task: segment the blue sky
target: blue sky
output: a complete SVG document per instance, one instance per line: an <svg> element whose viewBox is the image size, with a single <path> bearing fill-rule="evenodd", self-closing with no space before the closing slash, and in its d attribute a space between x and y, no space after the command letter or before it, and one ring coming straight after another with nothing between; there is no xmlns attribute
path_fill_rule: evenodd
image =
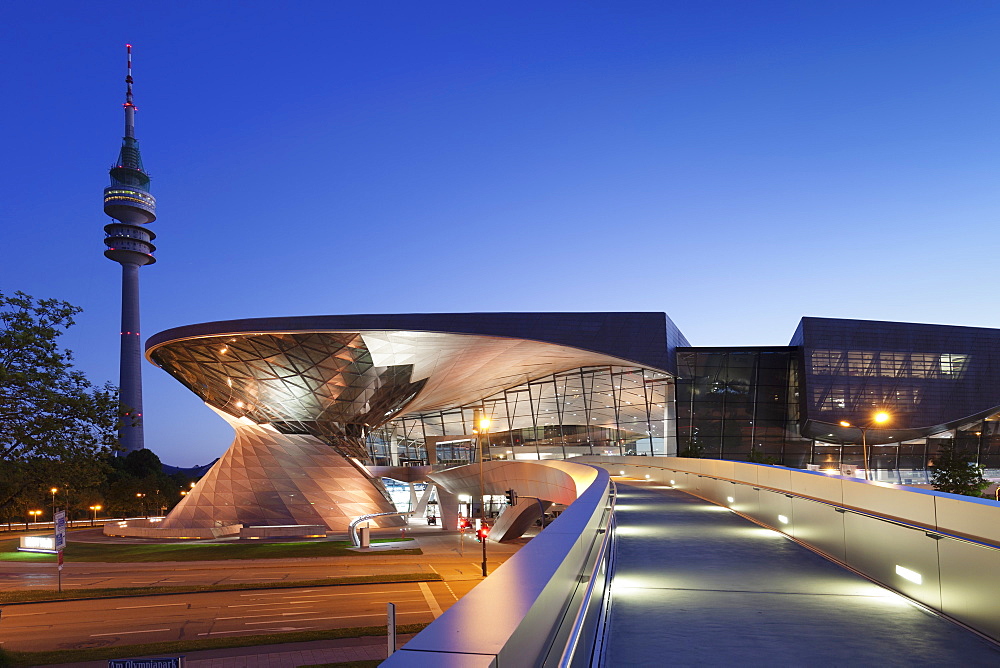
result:
<svg viewBox="0 0 1000 668"><path fill-rule="evenodd" d="M6 158L0 165L0 289L65 299L86 309L66 341L93 380L117 380L119 267L103 257L101 193L121 141L125 42L133 43L137 133L158 202L158 263L141 271L143 334L202 321L261 316L379 312L636 310L667 311L694 345L785 345L802 315L880 319L1000 327L995 295L1000 97L1000 4L993 2L795 2L699 1L681 2L253 2L93 4L72 2L6 3L0 6L0 69L5 93L0 115ZM228 427L166 373L145 366L147 444L171 464L200 465L221 454L232 438Z"/></svg>

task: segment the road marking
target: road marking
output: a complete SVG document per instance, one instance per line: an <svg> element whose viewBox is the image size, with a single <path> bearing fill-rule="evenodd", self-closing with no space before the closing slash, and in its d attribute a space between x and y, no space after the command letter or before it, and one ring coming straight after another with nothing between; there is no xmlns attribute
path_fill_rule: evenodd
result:
<svg viewBox="0 0 1000 668"><path fill-rule="evenodd" d="M33 613L8 613L3 615L3 619L4 618L39 615L52 614L48 612L35 612Z"/></svg>
<svg viewBox="0 0 1000 668"><path fill-rule="evenodd" d="M172 603L168 604L155 604L136 606L126 606L114 608L117 609L132 609L147 608L162 607L181 606L185 606L189 603Z"/></svg>
<svg viewBox="0 0 1000 668"><path fill-rule="evenodd" d="M306 612L282 613L273 613L257 615L238 616L228 617L216 617L215 620L225 620L240 619L255 618L281 616L292 616L310 614L314 613L310 611L304 611Z"/></svg>
<svg viewBox="0 0 1000 668"><path fill-rule="evenodd" d="M259 629L251 629L230 631L198 633L199 636L247 633L256 633L274 631L290 631L307 630L316 627L279 627L281 628Z"/></svg>
<svg viewBox="0 0 1000 668"><path fill-rule="evenodd" d="M268 607L277 606L287 607L287 603L279 602L277 603L270 603L248 604L239 604L224 606L228 608L247 607L264 608Z"/></svg>
<svg viewBox="0 0 1000 668"><path fill-rule="evenodd" d="M414 593L414 590L409 589L399 590L357 591L329 594L314 594L314 598L345 596L370 596L386 594L405 593Z"/></svg>
<svg viewBox="0 0 1000 668"><path fill-rule="evenodd" d="M428 585L424 582L420 582L419 585L422 593L429 608L435 619L439 617L442 613L441 609L433 595Z"/></svg>
<svg viewBox="0 0 1000 668"><path fill-rule="evenodd" d="M380 612L371 614L360 614L341 616L336 616L316 618L310 618L293 620L298 622L307 621L318 621L342 619L350 619L366 617L377 617L383 619L385 618L385 612ZM412 611L410 612L397 612L397 616L404 615L422 615L427 613L423 611ZM272 622L248 622L244 625L252 625L274 623Z"/></svg>
<svg viewBox="0 0 1000 668"><path fill-rule="evenodd" d="M458 600L458 597L450 585L447 581L442 582L448 590L456 601Z"/></svg>
<svg viewBox="0 0 1000 668"><path fill-rule="evenodd" d="M172 629L166 628L162 629L156 629L136 631L125 631L110 633L93 634L89 637L115 636L133 634L156 632L169 631Z"/></svg>
<svg viewBox="0 0 1000 668"><path fill-rule="evenodd" d="M435 568L433 564L428 564L429 568L435 573L440 574L438 570Z"/></svg>
<svg viewBox="0 0 1000 668"><path fill-rule="evenodd" d="M296 596L317 591L315 590L305 590L290 594L286 590L286 592L261 593L257 593L239 594L243 597L256 596Z"/></svg>

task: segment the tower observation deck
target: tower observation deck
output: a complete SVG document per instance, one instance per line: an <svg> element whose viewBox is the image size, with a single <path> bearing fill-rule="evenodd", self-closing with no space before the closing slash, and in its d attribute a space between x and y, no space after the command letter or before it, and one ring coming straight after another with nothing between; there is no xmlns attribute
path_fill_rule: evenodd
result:
<svg viewBox="0 0 1000 668"><path fill-rule="evenodd" d="M153 240L156 235L144 226L156 220L154 197L149 193L150 178L144 170L134 130L135 108L133 100L131 62L131 45L127 45L126 100L124 104L125 131L117 162L110 168L110 185L104 189L104 212L115 221L105 226L105 256L122 265L122 302L120 344L120 398L122 417L119 427L119 441L125 453L143 448L141 365L142 357L140 333L138 269L155 261Z"/></svg>

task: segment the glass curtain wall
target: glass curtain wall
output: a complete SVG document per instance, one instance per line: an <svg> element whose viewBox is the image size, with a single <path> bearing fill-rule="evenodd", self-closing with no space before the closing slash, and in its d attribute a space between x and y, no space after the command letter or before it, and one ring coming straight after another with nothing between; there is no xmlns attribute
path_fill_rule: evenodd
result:
<svg viewBox="0 0 1000 668"><path fill-rule="evenodd" d="M581 368L553 374L507 390L475 403L452 409L404 416L372 432L368 440L371 456L378 463L467 463L475 460L474 429L475 414L479 410L492 421L487 437L490 458L523 460L562 459L583 455L666 455L676 453L674 422L674 388L672 376L664 372L637 367L602 366ZM428 459L428 449L435 454Z"/></svg>
<svg viewBox="0 0 1000 668"><path fill-rule="evenodd" d="M774 463L803 468L811 456L812 441L799 436L799 391L798 350L794 347L775 348L678 348L677 411L678 445L680 454L709 458Z"/></svg>

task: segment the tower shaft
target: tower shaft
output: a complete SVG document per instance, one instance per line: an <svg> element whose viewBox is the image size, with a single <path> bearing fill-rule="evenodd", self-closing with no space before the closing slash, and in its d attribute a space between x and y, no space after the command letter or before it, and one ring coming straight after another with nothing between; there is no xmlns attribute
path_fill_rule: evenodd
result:
<svg viewBox="0 0 1000 668"><path fill-rule="evenodd" d="M120 344L120 383L119 394L122 416L119 425L119 442L125 453L144 448L141 372L142 357L139 310L139 268L156 261L153 255L155 234L144 226L156 220L154 197L148 193L150 180L144 170L134 131L136 107L133 102L131 63L131 45L127 45L128 52L126 100L124 104L125 132L117 161L110 171L111 183L104 191L104 212L114 220L105 227L106 257L122 265L122 302Z"/></svg>
<svg viewBox="0 0 1000 668"><path fill-rule="evenodd" d="M141 369L142 352L140 334L139 287L139 265L125 261L122 265L122 295L120 349L120 400L123 414L119 428L119 441L126 453L144 448L144 442Z"/></svg>

